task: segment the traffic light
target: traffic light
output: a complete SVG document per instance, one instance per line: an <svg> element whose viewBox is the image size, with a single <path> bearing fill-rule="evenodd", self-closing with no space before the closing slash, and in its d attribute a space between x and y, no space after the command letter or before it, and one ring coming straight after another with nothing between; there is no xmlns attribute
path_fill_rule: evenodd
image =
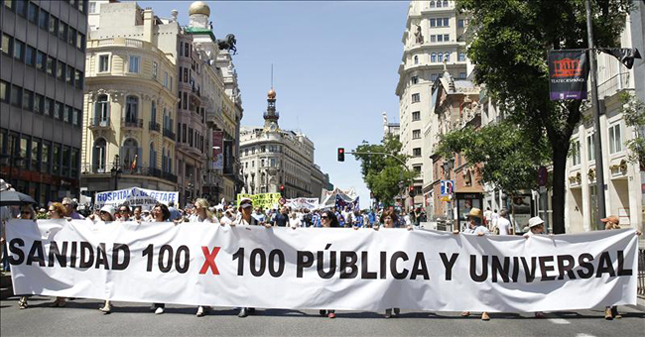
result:
<svg viewBox="0 0 645 337"><path fill-rule="evenodd" d="M409 193L410 197L414 197L415 193L414 195L414 186L409 186Z"/></svg>
<svg viewBox="0 0 645 337"><path fill-rule="evenodd" d="M338 152L337 154L339 163L340 162L344 162L345 158L345 153L344 148L338 148Z"/></svg>
<svg viewBox="0 0 645 337"><path fill-rule="evenodd" d="M284 192L284 185L280 185L279 190L280 188L280 194L282 195Z"/></svg>

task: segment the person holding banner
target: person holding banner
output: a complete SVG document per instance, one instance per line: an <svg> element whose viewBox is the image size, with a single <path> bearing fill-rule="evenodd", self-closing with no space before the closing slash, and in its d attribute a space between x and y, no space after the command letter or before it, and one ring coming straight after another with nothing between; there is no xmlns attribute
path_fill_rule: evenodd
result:
<svg viewBox="0 0 645 337"><path fill-rule="evenodd" d="M152 213L154 219L153 222L167 222L169 219L171 214L168 208L165 204L157 203L154 207ZM163 314L165 309L165 303L153 303L152 310L153 308L156 315Z"/></svg>
<svg viewBox="0 0 645 337"><path fill-rule="evenodd" d="M125 222L130 221L130 209L128 205L123 204L119 206L117 215L117 220Z"/></svg>
<svg viewBox="0 0 645 337"><path fill-rule="evenodd" d="M20 212L19 219L27 220L31 220L35 221L36 219L36 214L34 209L32 205L23 205L21 208ZM27 296L21 296L18 303L20 309L25 309L28 307Z"/></svg>
<svg viewBox="0 0 645 337"><path fill-rule="evenodd" d="M322 228L336 228L340 227L338 220L333 211L327 210L322 213L320 218L321 222ZM320 310L319 312L321 316L327 316L328 318L333 319L336 317L335 310Z"/></svg>
<svg viewBox="0 0 645 337"><path fill-rule="evenodd" d="M195 202L194 207L194 213L189 218L189 222L200 222L215 223L219 223L218 219L214 215L210 210L210 206L207 200L202 198L198 198Z"/></svg>
<svg viewBox="0 0 645 337"><path fill-rule="evenodd" d="M49 219L64 219L64 217L67 213L65 206L62 204L57 202L53 202L48 208L47 214ZM55 301L50 305L53 307L64 307L66 304L66 297L57 297Z"/></svg>
<svg viewBox="0 0 645 337"><path fill-rule="evenodd" d="M99 219L94 221L96 223L100 221L104 223L110 223L116 220L115 217L115 208L111 205L104 205L99 212ZM109 299L105 300L103 306L98 309L105 314L110 314L112 310L112 305Z"/></svg>
<svg viewBox="0 0 645 337"><path fill-rule="evenodd" d="M490 235L490 231L483 225L481 209L472 207L466 215L468 221L468 226L464 231L464 233L471 234L475 234L479 236ZM484 321L489 321L490 318L487 312L482 312L481 319ZM465 311L461 313L461 317L467 317L471 314L469 311ZM453 232L455 234L459 234L458 229Z"/></svg>

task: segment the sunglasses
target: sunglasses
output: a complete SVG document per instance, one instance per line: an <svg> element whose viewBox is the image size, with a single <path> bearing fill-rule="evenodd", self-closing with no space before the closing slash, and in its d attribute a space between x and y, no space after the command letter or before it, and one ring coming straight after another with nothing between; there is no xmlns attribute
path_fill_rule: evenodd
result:
<svg viewBox="0 0 645 337"><path fill-rule="evenodd" d="M326 216L322 216L321 219L328 219L330 218Z"/></svg>
<svg viewBox="0 0 645 337"><path fill-rule="evenodd" d="M120 213L128 213L128 211L124 209L119 210Z"/></svg>
<svg viewBox="0 0 645 337"><path fill-rule="evenodd" d="M24 215L27 214L28 214L28 215L32 213L28 211L21 211L20 213Z"/></svg>
<svg viewBox="0 0 645 337"><path fill-rule="evenodd" d="M111 214L109 212L105 211L100 211L100 213L101 215L106 214Z"/></svg>

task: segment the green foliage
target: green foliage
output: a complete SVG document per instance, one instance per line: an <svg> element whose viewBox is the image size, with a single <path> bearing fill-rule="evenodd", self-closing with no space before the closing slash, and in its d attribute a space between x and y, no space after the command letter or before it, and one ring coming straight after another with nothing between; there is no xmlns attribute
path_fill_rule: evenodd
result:
<svg viewBox="0 0 645 337"><path fill-rule="evenodd" d="M619 112L623 114L623 118L627 127L632 127L637 130L639 136L625 142L626 145L630 152L628 158L630 162L639 164L641 170L645 170L645 134L644 130L645 126L645 103L639 100L629 93L626 92L621 94L619 98L621 106Z"/></svg>
<svg viewBox="0 0 645 337"><path fill-rule="evenodd" d="M561 49L587 48L587 38L585 0L458 0L459 6L470 13L472 17L470 24L476 31L470 43L467 55L476 66L475 78L478 83L485 84L500 111L521 130L524 136L534 140L531 144L539 144L545 134L551 150L551 162L553 166L553 216L555 233L564 233L564 204L566 164L572 132L580 121L582 101L551 101L549 97L548 49ZM625 25L625 18L633 6L633 0L591 0L592 22L595 46L619 47L619 37Z"/></svg>
<svg viewBox="0 0 645 337"><path fill-rule="evenodd" d="M482 164L480 168L480 183L488 183L511 194L522 189L537 189L537 173L539 166L548 161L549 157L549 149L545 136L538 139L530 139L510 121L504 121L500 123L491 124L477 130L471 127L453 131L441 136L437 151L443 158L451 158L456 153L462 153L467 159L471 166Z"/></svg>
<svg viewBox="0 0 645 337"><path fill-rule="evenodd" d="M390 135L383 140L381 144L370 144L364 141L363 144L359 146L353 151L363 153L374 153L374 155L364 154L357 154L356 156L361 162L361 167L363 178L367 186L372 192L377 200L383 202L388 205L393 203L396 196L402 193L402 186L407 189L414 177L412 173L408 171L402 163L405 163L407 156L400 153L402 145L398 139ZM375 153L387 153L393 156L379 155Z"/></svg>

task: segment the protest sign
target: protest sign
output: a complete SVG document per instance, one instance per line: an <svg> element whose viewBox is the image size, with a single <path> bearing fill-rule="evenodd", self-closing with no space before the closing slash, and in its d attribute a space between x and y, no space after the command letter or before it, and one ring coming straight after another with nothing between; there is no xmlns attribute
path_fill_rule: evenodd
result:
<svg viewBox="0 0 645 337"><path fill-rule="evenodd" d="M531 312L538 311L573 310L636 303L637 271L637 239L634 230L601 231L571 235L519 237L507 236L491 237L420 230L408 231L400 229L360 230L338 228L318 229L266 228L262 226L222 226L204 223L157 223L115 222L107 224L80 220L11 220L7 227L7 241L15 293L128 301L240 307L310 309L378 310L395 307L420 310L445 311Z"/></svg>
<svg viewBox="0 0 645 337"><path fill-rule="evenodd" d="M168 205L171 202L178 203L179 199L179 192L161 191L152 190L135 187L115 191L111 191L96 193L94 200L95 208L100 208L107 204L116 206L123 204L133 207L140 206L146 209L152 208L155 204L160 203Z"/></svg>
<svg viewBox="0 0 645 337"><path fill-rule="evenodd" d="M265 209L277 207L279 203L281 197L281 193L264 193L260 194L237 194L237 206L239 207L240 202L242 198L248 198L252 200L254 207L261 207Z"/></svg>
<svg viewBox="0 0 645 337"><path fill-rule="evenodd" d="M318 208L319 206L319 199L317 198L295 198L293 199L287 199L285 205L289 207L294 210L308 209L310 211Z"/></svg>

